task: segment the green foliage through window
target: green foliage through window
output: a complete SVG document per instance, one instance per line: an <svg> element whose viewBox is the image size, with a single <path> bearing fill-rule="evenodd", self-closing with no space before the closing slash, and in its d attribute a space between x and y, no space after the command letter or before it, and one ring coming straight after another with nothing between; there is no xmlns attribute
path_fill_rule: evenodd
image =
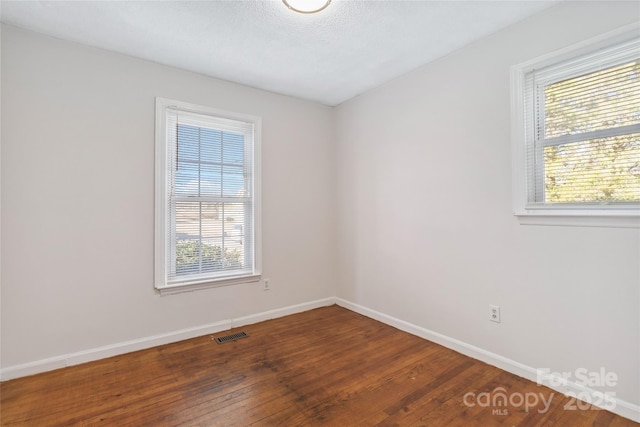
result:
<svg viewBox="0 0 640 427"><path fill-rule="evenodd" d="M235 269L242 268L242 255L241 250L225 248L224 257L222 255L222 248L217 245L211 245L202 243L196 240L184 240L176 242L176 275L193 274L216 271L221 271L227 269Z"/></svg>
<svg viewBox="0 0 640 427"><path fill-rule="evenodd" d="M585 140L543 146L545 203L640 202L640 133L630 133L601 138L590 138L588 133L640 124L640 60L627 63L548 85L544 91L544 139L560 138L570 135L585 134Z"/></svg>

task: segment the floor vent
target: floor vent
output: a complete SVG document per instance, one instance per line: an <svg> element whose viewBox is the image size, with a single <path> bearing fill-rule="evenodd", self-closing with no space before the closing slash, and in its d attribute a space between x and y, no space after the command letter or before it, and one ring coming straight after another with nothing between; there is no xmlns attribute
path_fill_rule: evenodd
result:
<svg viewBox="0 0 640 427"><path fill-rule="evenodd" d="M236 341L243 338L250 337L247 333L243 331L244 332L240 332L224 336L218 337L215 338L216 343L221 344L232 341Z"/></svg>

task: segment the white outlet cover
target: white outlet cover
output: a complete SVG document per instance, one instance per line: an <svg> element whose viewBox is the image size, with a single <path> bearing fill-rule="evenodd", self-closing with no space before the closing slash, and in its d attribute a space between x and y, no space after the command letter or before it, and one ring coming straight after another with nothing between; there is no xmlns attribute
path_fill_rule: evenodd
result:
<svg viewBox="0 0 640 427"><path fill-rule="evenodd" d="M489 320L494 322L499 323L501 322L500 309L500 307L496 305L490 305L489 308Z"/></svg>

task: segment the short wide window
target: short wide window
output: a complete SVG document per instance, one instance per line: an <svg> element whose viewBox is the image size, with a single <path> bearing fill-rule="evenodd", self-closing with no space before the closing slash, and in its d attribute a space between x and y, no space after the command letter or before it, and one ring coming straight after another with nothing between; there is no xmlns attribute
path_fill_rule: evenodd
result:
<svg viewBox="0 0 640 427"><path fill-rule="evenodd" d="M161 290L173 290L259 280L260 269L259 208L259 142L260 118L215 110L205 107L158 98L156 102L156 225L155 287Z"/></svg>
<svg viewBox="0 0 640 427"><path fill-rule="evenodd" d="M614 42L605 40L557 55L517 66L512 69L514 169L514 207L516 215L578 216L627 217L627 225L637 224L636 218L640 213L640 38L619 37Z"/></svg>

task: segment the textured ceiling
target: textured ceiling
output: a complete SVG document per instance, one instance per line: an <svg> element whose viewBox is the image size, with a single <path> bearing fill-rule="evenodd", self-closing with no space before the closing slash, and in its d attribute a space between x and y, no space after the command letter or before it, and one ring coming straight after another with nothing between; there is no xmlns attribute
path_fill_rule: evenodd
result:
<svg viewBox="0 0 640 427"><path fill-rule="evenodd" d="M53 36L130 55L275 92L307 99L330 105L336 105L495 31L514 23L551 5L555 1L366 1L336 0L320 14L304 15L289 11L280 0L176 1L3 1L1 5L2 22Z"/></svg>

